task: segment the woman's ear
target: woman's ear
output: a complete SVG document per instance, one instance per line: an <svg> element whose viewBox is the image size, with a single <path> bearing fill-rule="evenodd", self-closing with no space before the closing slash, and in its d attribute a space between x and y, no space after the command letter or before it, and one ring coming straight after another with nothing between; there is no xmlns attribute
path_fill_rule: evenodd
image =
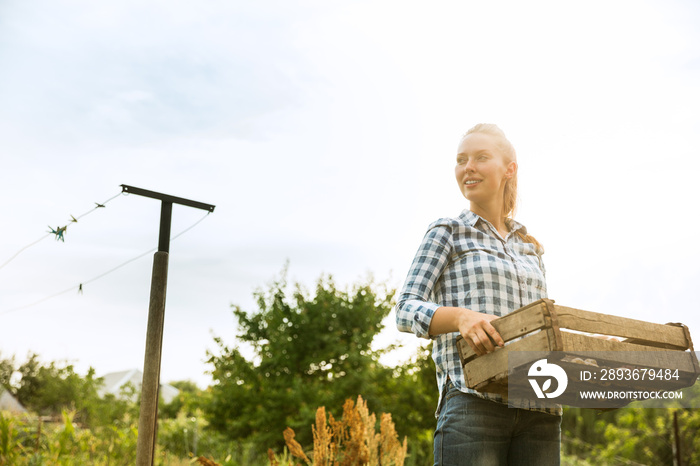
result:
<svg viewBox="0 0 700 466"><path fill-rule="evenodd" d="M513 177L517 174L517 170L518 166L516 162L512 160L507 166L507 168L505 174L505 178L509 179Z"/></svg>

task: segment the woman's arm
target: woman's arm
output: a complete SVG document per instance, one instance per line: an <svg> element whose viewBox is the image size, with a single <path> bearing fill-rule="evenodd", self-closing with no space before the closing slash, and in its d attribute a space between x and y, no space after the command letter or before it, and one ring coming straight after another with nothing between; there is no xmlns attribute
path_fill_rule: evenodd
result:
<svg viewBox="0 0 700 466"><path fill-rule="evenodd" d="M498 317L463 308L445 307L430 301L432 292L449 261L452 250L451 232L449 227L439 226L428 230L415 256L402 291L399 295L395 309L398 330L411 333L423 338L431 338L437 335L458 331L479 356L495 349L494 345L503 346L503 340L495 329L489 322Z"/></svg>
<svg viewBox="0 0 700 466"><path fill-rule="evenodd" d="M431 338L429 329L434 312L440 305L432 301L434 288L438 285L440 278L448 263L452 252L451 231L447 226L439 225L428 229L415 255L402 289L397 298L397 303L395 307L397 327L399 331L412 333L421 338Z"/></svg>

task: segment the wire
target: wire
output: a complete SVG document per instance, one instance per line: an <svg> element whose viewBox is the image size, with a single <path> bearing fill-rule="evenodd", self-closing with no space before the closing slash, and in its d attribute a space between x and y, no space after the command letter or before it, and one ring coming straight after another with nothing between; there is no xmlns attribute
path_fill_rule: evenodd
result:
<svg viewBox="0 0 700 466"><path fill-rule="evenodd" d="M100 208L103 208L107 203L120 196L122 194L121 192L116 195L101 203L95 203L97 206L82 214L77 217L72 217L72 219L64 228L66 229L78 220ZM49 233L35 241L23 247L1 265L0 264L0 269L4 268L8 264L13 260L21 253L27 249L37 244L41 241L48 237L54 233Z"/></svg>
<svg viewBox="0 0 700 466"><path fill-rule="evenodd" d="M25 305L9 309L0 313L0 316L31 307L35 306L48 300L69 292L78 289L78 293L83 293L83 285L93 282L145 256L157 250L157 248L152 248L152 249L132 258L113 268L88 280L82 282L77 286L73 286L64 290L43 298L35 302ZM173 241L192 229L204 220L211 212L207 212L203 217L176 235L171 237L170 240Z"/></svg>
<svg viewBox="0 0 700 466"><path fill-rule="evenodd" d="M75 287L71 287L71 288L64 290L43 298L37 301L30 304L25 305L13 308L3 312L0 315L3 315L23 309L31 307L39 304L43 302L66 293L75 289Z"/></svg>
<svg viewBox="0 0 700 466"><path fill-rule="evenodd" d="M53 233L48 233L39 239L25 246L18 251L11 257L5 262L1 265L0 266L0 270L8 264L22 252L32 246L33 246L38 243L52 234Z"/></svg>
<svg viewBox="0 0 700 466"><path fill-rule="evenodd" d="M171 241L181 236L185 233L192 229L204 220L211 212L207 212L203 217L193 224L187 228L171 238Z"/></svg>
<svg viewBox="0 0 700 466"><path fill-rule="evenodd" d="M157 250L157 248L154 248L133 258L95 277L83 282L79 284L79 290L82 291L82 286L89 283L93 282L131 263ZM71 290L75 289L75 287L72 287Z"/></svg>
<svg viewBox="0 0 700 466"><path fill-rule="evenodd" d="M77 220L84 217L89 214L99 209L104 207L109 202L123 194L125 193L121 192L116 195L101 203L95 203L96 205L95 207L84 213L74 218Z"/></svg>

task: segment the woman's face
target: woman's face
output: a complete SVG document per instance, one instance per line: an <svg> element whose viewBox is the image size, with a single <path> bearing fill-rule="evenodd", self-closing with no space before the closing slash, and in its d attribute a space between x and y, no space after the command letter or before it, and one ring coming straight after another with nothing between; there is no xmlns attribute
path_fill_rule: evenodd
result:
<svg viewBox="0 0 700 466"><path fill-rule="evenodd" d="M458 147L455 171L456 179L463 195L471 202L481 206L493 205L493 203L503 202L503 193L506 181L516 173L517 167L516 162L508 162L497 145L493 136L481 133L472 133L463 139Z"/></svg>

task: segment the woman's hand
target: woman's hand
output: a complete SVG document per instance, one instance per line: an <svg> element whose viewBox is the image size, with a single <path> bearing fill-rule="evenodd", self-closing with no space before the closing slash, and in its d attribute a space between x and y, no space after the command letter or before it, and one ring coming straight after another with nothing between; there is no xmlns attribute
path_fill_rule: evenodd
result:
<svg viewBox="0 0 700 466"><path fill-rule="evenodd" d="M458 328L461 335L478 356L489 353L495 350L495 346L504 347L504 341L496 329L489 322L499 317L494 315L486 314L467 309L463 309L458 321Z"/></svg>
<svg viewBox="0 0 700 466"><path fill-rule="evenodd" d="M497 318L497 316L477 312L466 308L450 307L440 307L435 312L432 318L429 331L431 336L454 332L458 331L478 356L494 351L496 345L501 347L505 346L502 338L495 328L489 322Z"/></svg>

